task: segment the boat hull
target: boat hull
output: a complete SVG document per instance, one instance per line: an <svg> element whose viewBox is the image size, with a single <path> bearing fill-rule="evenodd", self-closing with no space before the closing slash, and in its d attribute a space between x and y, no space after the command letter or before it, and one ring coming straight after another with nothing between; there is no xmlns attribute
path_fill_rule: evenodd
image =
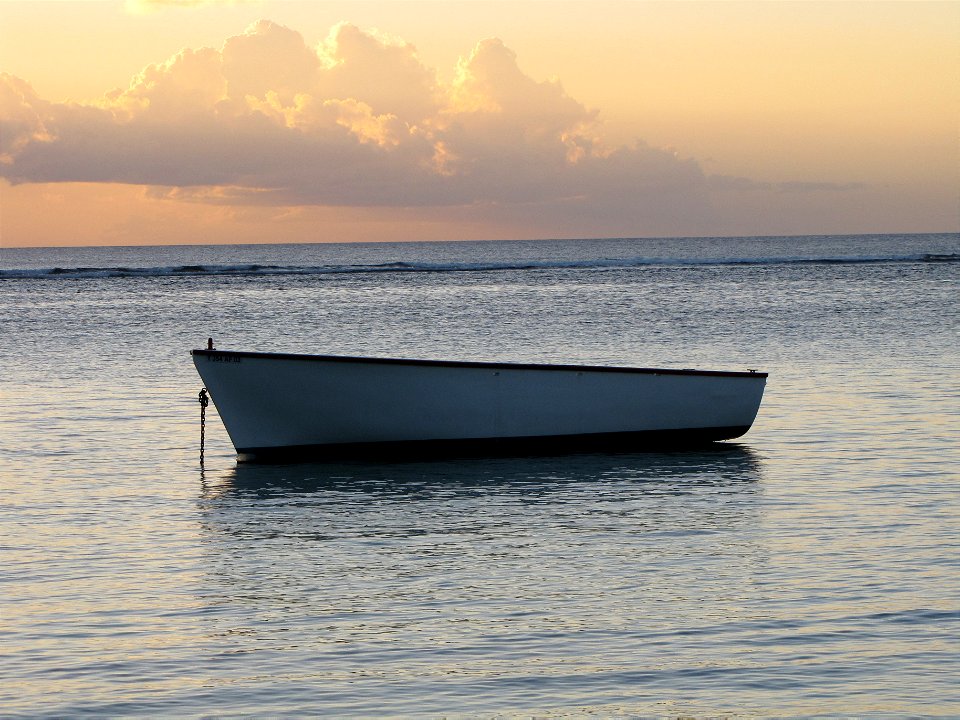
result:
<svg viewBox="0 0 960 720"><path fill-rule="evenodd" d="M765 386L766 373L430 361L197 350L192 353L199 373L212 398L241 460L274 460L306 456L338 458L474 453L518 453L637 448L696 444L738 437L748 431L756 416Z"/></svg>

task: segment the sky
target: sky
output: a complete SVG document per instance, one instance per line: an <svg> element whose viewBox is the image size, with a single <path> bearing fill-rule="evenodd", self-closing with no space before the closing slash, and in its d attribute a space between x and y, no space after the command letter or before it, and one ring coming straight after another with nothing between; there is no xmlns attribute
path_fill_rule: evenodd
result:
<svg viewBox="0 0 960 720"><path fill-rule="evenodd" d="M142 0L51 2L0 1L0 247L174 244L960 232L960 2L655 2L592 0L343 0L338 2Z"/></svg>

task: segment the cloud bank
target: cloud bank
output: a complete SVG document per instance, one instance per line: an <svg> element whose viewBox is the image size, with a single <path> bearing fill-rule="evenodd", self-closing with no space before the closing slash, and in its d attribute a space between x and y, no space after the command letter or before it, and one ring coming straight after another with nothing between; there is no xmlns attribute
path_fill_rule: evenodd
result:
<svg viewBox="0 0 960 720"><path fill-rule="evenodd" d="M54 103L39 97L25 80L0 74L0 176L14 184L68 182L134 184L175 199L227 205L325 206L437 208L463 206L515 209L527 207L585 221L616 214L646 233L681 226L694 233L710 214L709 183L698 163L643 144L613 148L603 145L597 113L568 96L558 82L533 80L519 69L515 54L496 39L483 40L458 64L453 82L443 85L433 70L423 65L410 44L347 24L337 25L320 45L312 47L294 30L263 20L214 49L184 50L165 62L147 66L125 90L112 91L96 104Z"/></svg>

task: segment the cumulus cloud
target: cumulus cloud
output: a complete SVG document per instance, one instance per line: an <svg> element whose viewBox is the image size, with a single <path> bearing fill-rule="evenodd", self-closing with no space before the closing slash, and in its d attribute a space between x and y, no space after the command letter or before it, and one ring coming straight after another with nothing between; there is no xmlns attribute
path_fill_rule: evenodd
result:
<svg viewBox="0 0 960 720"><path fill-rule="evenodd" d="M18 78L5 74L0 74L0 166L11 166L17 156L34 143L52 142L54 138L47 129L52 119L51 105L40 99L29 84Z"/></svg>
<svg viewBox="0 0 960 720"><path fill-rule="evenodd" d="M648 233L684 217L688 228L709 213L708 182L697 162L639 143L633 147L608 148L602 143L597 113L571 98L556 81L540 82L522 73L515 54L498 40L483 40L459 63L453 83L443 86L409 43L341 23L316 48L308 45L299 32L262 20L216 49L186 50L137 74L127 89L109 93L97 104L50 103L37 96L23 79L0 74L0 175L13 183L70 182L110 182L159 187L164 196L210 203L349 206L426 207L462 206L551 208L560 217L592 217L617 212Z"/></svg>

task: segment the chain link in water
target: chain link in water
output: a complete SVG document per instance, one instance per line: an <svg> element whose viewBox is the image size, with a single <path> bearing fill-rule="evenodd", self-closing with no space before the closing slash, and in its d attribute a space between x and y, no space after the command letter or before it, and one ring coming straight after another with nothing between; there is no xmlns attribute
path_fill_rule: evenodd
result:
<svg viewBox="0 0 960 720"><path fill-rule="evenodd" d="M206 388L202 388L199 393L198 397L201 408L200 421L200 427L201 431L200 438L200 465L202 470L204 463L205 426L205 412L209 403L209 399Z"/></svg>

